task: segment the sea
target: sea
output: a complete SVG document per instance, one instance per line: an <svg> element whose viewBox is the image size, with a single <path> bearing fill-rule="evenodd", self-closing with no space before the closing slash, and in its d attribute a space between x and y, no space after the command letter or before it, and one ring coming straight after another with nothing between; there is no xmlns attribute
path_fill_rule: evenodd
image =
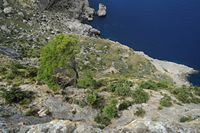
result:
<svg viewBox="0 0 200 133"><path fill-rule="evenodd" d="M90 22L90 25L101 31L101 37L117 41L130 47L138 51L142 51L146 54L154 58L164 60L170 61L186 65L200 71L200 0L89 0L91 7L98 9L98 4L102 3L107 6L107 15L104 17L95 17L93 21ZM200 73L189 75L188 79L192 84L196 86L200 86Z"/></svg>

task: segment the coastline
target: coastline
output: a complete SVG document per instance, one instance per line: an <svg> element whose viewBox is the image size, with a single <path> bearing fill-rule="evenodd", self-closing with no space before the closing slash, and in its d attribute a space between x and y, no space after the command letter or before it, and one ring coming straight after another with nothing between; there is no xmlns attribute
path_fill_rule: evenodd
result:
<svg viewBox="0 0 200 133"><path fill-rule="evenodd" d="M135 53L143 56L147 59L155 66L157 70L164 74L165 74L170 77L177 86L188 86L193 85L189 82L188 77L189 75L197 73L198 71L193 68L190 67L185 65L176 63L174 62L163 60L155 59L153 58L141 51L134 51ZM107 39L105 40L107 40L127 48L128 49L133 49L126 45Z"/></svg>

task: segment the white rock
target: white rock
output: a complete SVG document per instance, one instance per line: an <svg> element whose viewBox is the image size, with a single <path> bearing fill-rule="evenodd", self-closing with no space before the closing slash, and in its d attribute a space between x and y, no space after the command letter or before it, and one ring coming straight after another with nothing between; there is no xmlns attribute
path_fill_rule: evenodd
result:
<svg viewBox="0 0 200 133"><path fill-rule="evenodd" d="M3 10L5 14L9 14L12 13L13 8L11 7L5 7L7 8L3 8L5 9Z"/></svg>
<svg viewBox="0 0 200 133"><path fill-rule="evenodd" d="M106 14L106 6L101 3L100 2L99 7L97 14L99 16L105 16Z"/></svg>
<svg viewBox="0 0 200 133"><path fill-rule="evenodd" d="M3 6L5 7L9 5L7 1L5 0L3 0Z"/></svg>
<svg viewBox="0 0 200 133"><path fill-rule="evenodd" d="M18 15L22 17L24 17L24 16L23 12L18 12Z"/></svg>
<svg viewBox="0 0 200 133"><path fill-rule="evenodd" d="M9 33L11 32L10 29L8 29L6 25L3 25L0 27L2 31Z"/></svg>

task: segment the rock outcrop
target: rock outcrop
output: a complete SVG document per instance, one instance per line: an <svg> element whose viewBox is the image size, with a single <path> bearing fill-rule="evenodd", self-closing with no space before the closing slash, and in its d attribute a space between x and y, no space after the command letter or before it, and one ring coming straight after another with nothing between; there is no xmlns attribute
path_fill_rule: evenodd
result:
<svg viewBox="0 0 200 133"><path fill-rule="evenodd" d="M107 10L106 6L101 3L99 4L99 8L97 12L97 15L101 17L104 16L106 16L106 8Z"/></svg>
<svg viewBox="0 0 200 133"><path fill-rule="evenodd" d="M188 75L189 75L196 72L194 69L184 65L171 62L167 61L157 60L159 59L154 59L150 57L142 52L136 52L141 55L142 55L146 58L152 62L152 63L156 68L158 70L164 74L166 74L172 78L174 83L179 86L186 85L186 86L190 86L190 84L187 79Z"/></svg>
<svg viewBox="0 0 200 133"><path fill-rule="evenodd" d="M49 10L47 9L54 10L64 12L71 15L69 16L71 17L81 19L85 19L92 20L93 18L94 13L94 9L93 9L89 7L89 3L88 0L39 0L40 9L43 10Z"/></svg>
<svg viewBox="0 0 200 133"><path fill-rule="evenodd" d="M100 31L87 24L82 23L82 20L93 20L94 9L90 8L87 0L16 0L17 5L14 5L15 0L0 0L0 89L8 89L11 85L15 86L19 84L20 90L33 92L34 98L29 101L27 99L21 103L7 104L5 98L0 97L0 132L7 133L11 132L26 133L39 133L43 132L48 133L105 133L166 133L170 132L191 133L200 132L200 109L199 92L193 89L190 95L188 92L180 93L179 97L171 92L175 87L185 85L190 85L186 78L187 75L194 72L194 69L185 66L170 62L153 59L141 52L137 52L130 48L117 42L98 38ZM59 33L70 34L75 34L78 39L78 46L80 46L80 52L77 56L77 63L81 64L79 68L81 73L79 74L84 74L87 69L91 71L98 86L97 88L89 87L84 89L70 86L56 92L54 92L44 85L35 81L39 64L39 51L51 38ZM130 93L133 93L143 81L155 80L156 83L162 80L167 82L171 88L162 88L143 89L145 94L150 97L146 103L137 104L133 103L123 110L118 110L116 116L110 120L109 125L98 123L95 119L110 99L116 98L119 103L115 106L118 109L120 104L126 100L134 100L135 95L119 96L107 88L121 80L131 82ZM99 107L93 107L87 103L87 95L94 90L95 94L96 103ZM160 102L162 98L167 95L171 97L172 107L161 107ZM106 16L106 6L99 4L98 16ZM137 108L143 108L146 113L141 117L135 115ZM184 116L188 116L190 120L185 120L184 123L180 123L180 119ZM194 102L186 104L180 100L186 97L189 102ZM126 84L122 86L128 89ZM172 80L175 84L171 86Z"/></svg>

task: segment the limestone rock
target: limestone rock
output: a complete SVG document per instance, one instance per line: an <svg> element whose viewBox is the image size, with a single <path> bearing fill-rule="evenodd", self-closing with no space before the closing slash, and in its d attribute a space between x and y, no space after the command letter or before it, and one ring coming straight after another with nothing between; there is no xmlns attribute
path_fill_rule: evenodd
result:
<svg viewBox="0 0 200 133"><path fill-rule="evenodd" d="M99 16L106 16L106 6L101 3L100 2L99 7L97 14Z"/></svg>
<svg viewBox="0 0 200 133"><path fill-rule="evenodd" d="M11 7L5 7L7 8L3 8L5 9L3 10L5 14L9 14L12 13L13 8Z"/></svg>
<svg viewBox="0 0 200 133"><path fill-rule="evenodd" d="M3 0L3 6L5 7L9 5L10 4L6 1L8 0Z"/></svg>

